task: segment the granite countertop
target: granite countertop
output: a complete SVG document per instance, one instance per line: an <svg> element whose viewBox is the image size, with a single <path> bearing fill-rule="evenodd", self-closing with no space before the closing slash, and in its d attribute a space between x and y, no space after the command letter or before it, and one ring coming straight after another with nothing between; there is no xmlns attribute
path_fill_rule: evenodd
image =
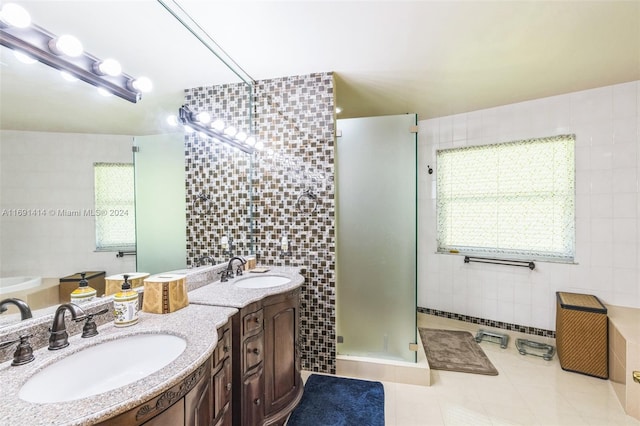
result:
<svg viewBox="0 0 640 426"><path fill-rule="evenodd" d="M242 308L254 302L256 302L266 297L287 292L301 286L304 282L304 278L300 273L300 267L269 267L269 271L265 273L258 273L246 272L241 276L225 282L217 281L198 288L188 293L190 303L195 304L217 306L224 306L236 308ZM242 279L250 277L268 276L275 275L289 278L291 281L283 285L267 288L260 288L254 289L237 287L234 283Z"/></svg>
<svg viewBox="0 0 640 426"><path fill-rule="evenodd" d="M85 340L78 335L70 337L68 347L58 351L49 351L47 347L34 351L35 361L22 366L11 366L11 360L0 364L0 424L19 426L52 425L83 425L96 423L124 412L140 404L179 383L188 376L212 354L218 339L216 329L226 323L238 310L231 308L207 306L192 304L171 314L153 314L141 312L139 323L131 327L117 329L112 322L98 327L99 335ZM21 387L31 376L57 360L90 346L132 335L149 333L157 334L162 333L172 334L184 338L187 343L185 351L168 365L146 377L128 385L94 396L72 401L49 404L29 403L18 398L18 392ZM51 392L57 391L52 387Z"/></svg>

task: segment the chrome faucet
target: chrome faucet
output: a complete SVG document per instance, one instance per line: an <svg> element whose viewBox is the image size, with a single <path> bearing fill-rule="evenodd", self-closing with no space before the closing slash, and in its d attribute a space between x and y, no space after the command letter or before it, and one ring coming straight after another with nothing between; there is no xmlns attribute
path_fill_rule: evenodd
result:
<svg viewBox="0 0 640 426"><path fill-rule="evenodd" d="M55 312L52 326L50 330L49 346L48 350L56 350L64 348L69 345L64 316L67 309L71 314L72 320L78 322L84 320L87 315L80 307L72 303L67 303L59 306Z"/></svg>
<svg viewBox="0 0 640 426"><path fill-rule="evenodd" d="M5 306L8 304L12 304L16 306L19 310L21 315L21 320L32 318L32 314L30 309L27 303L20 299L16 298L8 298L0 301L0 313L5 312L8 308Z"/></svg>

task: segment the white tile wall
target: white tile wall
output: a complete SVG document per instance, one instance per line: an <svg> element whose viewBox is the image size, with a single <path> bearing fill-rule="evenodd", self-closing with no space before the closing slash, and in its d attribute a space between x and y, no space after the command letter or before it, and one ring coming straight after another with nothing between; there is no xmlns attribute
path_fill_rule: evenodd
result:
<svg viewBox="0 0 640 426"><path fill-rule="evenodd" d="M106 271L107 275L135 270L135 256L116 258L114 253L96 253L94 220L93 216L67 217L58 214L58 209L81 210L94 208L94 186L93 162L132 162L132 136L8 131L0 131L0 212L5 212L0 218L0 276L12 276L33 275L52 278L57 278L87 270ZM12 209L44 209L46 216L14 217L8 212Z"/></svg>
<svg viewBox="0 0 640 426"><path fill-rule="evenodd" d="M419 257L418 306L550 330L555 330L555 291L567 291L594 294L606 303L640 308L640 198L638 194L638 172L640 168L640 81L627 83L530 101L419 122ZM555 135L564 133L576 133L576 264L537 262L535 271L492 265L464 264L461 256L436 254L435 181L435 150L459 146L467 146ZM427 164L434 168L434 175L427 174Z"/></svg>

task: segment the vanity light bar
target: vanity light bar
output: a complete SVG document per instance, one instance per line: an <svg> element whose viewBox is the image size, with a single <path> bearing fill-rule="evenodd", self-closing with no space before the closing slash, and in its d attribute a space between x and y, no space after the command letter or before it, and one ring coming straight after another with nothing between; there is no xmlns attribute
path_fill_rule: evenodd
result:
<svg viewBox="0 0 640 426"><path fill-rule="evenodd" d="M255 148L237 138L238 133L232 132L225 133L225 130L217 127L214 127L198 119L198 114L190 110L188 106L184 105L179 110L179 114L177 120L180 124L215 140L221 141L246 153L252 154L257 150ZM249 138L245 138L247 141Z"/></svg>
<svg viewBox="0 0 640 426"><path fill-rule="evenodd" d="M141 91L134 89L135 79L125 73L114 76L96 72L96 69L103 61L90 54L84 52L74 58L64 54L56 54L51 46L55 44L56 36L43 28L33 24L23 28L16 27L9 25L5 22L0 22L0 44L10 49L21 52L37 60L58 70L67 72L75 77L99 88L103 88L115 95L134 103L138 102L141 98Z"/></svg>

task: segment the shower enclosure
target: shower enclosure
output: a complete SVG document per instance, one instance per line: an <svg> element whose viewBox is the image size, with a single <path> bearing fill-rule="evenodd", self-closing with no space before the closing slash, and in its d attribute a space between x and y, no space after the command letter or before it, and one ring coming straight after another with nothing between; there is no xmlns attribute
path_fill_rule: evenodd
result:
<svg viewBox="0 0 640 426"><path fill-rule="evenodd" d="M413 114L337 120L338 132L336 157L337 209L337 316L338 354L412 362L416 362L416 354L409 346L416 342L416 243L417 203L416 182L417 116Z"/></svg>
<svg viewBox="0 0 640 426"><path fill-rule="evenodd" d="M134 138L135 192L136 214L137 270L152 274L186 267L186 244L184 138L181 132L147 136L138 136Z"/></svg>

